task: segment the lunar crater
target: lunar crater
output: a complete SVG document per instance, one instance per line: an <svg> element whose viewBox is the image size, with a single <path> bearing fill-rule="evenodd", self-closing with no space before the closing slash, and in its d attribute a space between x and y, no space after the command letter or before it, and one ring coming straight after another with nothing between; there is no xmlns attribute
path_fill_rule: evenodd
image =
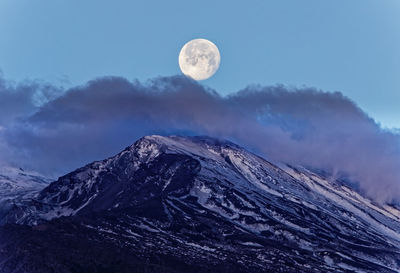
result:
<svg viewBox="0 0 400 273"><path fill-rule="evenodd" d="M194 39L185 44L181 50L179 56L179 65L182 73L191 78L195 80L204 80L209 78L215 74L219 67L220 63L220 54L218 49L216 45L210 41L205 39Z"/></svg>

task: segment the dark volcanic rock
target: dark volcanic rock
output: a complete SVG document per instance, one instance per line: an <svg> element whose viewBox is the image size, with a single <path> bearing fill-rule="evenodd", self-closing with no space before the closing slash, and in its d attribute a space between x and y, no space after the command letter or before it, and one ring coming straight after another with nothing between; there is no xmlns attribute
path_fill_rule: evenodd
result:
<svg viewBox="0 0 400 273"><path fill-rule="evenodd" d="M60 178L31 199L15 207L4 219L9 223L0 228L0 272L236 272L397 272L400 268L400 211L394 207L377 205L342 184L328 182L328 178L299 167L276 166L229 142L197 137L170 137L153 136L143 138L114 157L88 165Z"/></svg>

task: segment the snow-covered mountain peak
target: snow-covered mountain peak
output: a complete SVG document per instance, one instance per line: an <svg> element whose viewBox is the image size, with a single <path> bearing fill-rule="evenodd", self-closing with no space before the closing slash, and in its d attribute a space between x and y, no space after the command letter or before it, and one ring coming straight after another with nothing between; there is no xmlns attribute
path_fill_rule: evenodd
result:
<svg viewBox="0 0 400 273"><path fill-rule="evenodd" d="M21 168L17 168L8 166L0 166L0 196L6 196L15 194L21 191L37 190L41 190L50 183L51 179L45 177L36 172L32 171L26 171Z"/></svg>
<svg viewBox="0 0 400 273"><path fill-rule="evenodd" d="M47 178L44 176L34 171L25 170L21 168L14 167L8 166L0 166L0 181L6 182L14 182L19 184L23 183L27 183L31 184L32 183L47 184L49 183L51 179Z"/></svg>
<svg viewBox="0 0 400 273"><path fill-rule="evenodd" d="M200 156L211 156L214 154L223 152L223 149L229 149L233 150L244 151L244 149L237 145L226 140L221 140L205 136L194 136L190 137L176 136L169 136L169 137L157 135L150 136L144 136L129 148L137 151L139 155L145 155L143 156L151 155L155 156L161 152L173 153L176 152L187 154L192 154Z"/></svg>
<svg viewBox="0 0 400 273"><path fill-rule="evenodd" d="M316 272L344 271L358 269L369 272L389 272L400 269L400 211L394 206L379 206L348 187L305 168L274 164L230 142L204 137L159 136L155 135L142 138L118 154L105 160L92 163L60 178L44 189L29 202L15 208L7 217L7 221L30 225L60 223L67 226L69 221L78 221L81 228L93 230L118 243L130 241L137 249L137 242L147 241L138 249L152 252L156 249L173 256L188 252L214 257L239 257L256 268L272 268L268 261L289 259L300 261L282 268L281 272L288 272L287 268L296 268L303 272L309 271L308 263L319 268ZM191 260L198 256L189 255Z"/></svg>
<svg viewBox="0 0 400 273"><path fill-rule="evenodd" d="M45 177L36 172L32 171L26 171L21 168L17 168L9 166L0 166L0 223L4 214L14 205L18 203L24 199L29 199L43 189L50 183L51 179Z"/></svg>

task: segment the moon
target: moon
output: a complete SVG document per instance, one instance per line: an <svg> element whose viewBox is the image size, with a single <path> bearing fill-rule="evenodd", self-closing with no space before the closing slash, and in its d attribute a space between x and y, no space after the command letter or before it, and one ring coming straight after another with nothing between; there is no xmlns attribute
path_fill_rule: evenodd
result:
<svg viewBox="0 0 400 273"><path fill-rule="evenodd" d="M207 79L214 75L218 69L220 64L220 53L216 45L210 41L205 39L195 39L186 43L182 48L179 55L179 65L181 70L183 74L193 79L198 81Z"/></svg>

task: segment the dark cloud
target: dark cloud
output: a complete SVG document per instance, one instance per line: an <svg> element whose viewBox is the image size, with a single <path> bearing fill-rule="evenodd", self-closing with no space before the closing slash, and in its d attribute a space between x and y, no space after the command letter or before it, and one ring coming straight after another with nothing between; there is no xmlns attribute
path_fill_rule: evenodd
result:
<svg viewBox="0 0 400 273"><path fill-rule="evenodd" d="M5 81L0 71L0 126L4 126L18 118L22 118L34 113L38 108L41 105L56 97L62 92L62 89L54 86L36 81L32 81L16 84Z"/></svg>
<svg viewBox="0 0 400 273"><path fill-rule="evenodd" d="M32 109L26 112L25 119L14 122L2 131L3 143L7 144L2 153L14 162L45 172L63 173L96 159L102 159L116 153L139 137L149 134L203 134L230 139L268 158L295 164L301 164L330 171L334 177L346 175L351 180L359 182L360 189L379 202L400 200L400 137L396 133L385 131L352 102L340 93L327 93L312 88L290 89L283 86L266 87L252 86L227 97L223 97L199 84L179 76L156 79L145 84L114 77L97 79L85 85L68 90L65 94L48 102L31 114ZM19 89L13 91L29 101L32 97L31 93Z"/></svg>
<svg viewBox="0 0 400 273"><path fill-rule="evenodd" d="M58 96L63 90L54 86L36 81L28 81L16 84L11 82L5 81L0 70L0 163L4 164L14 160L14 149L17 147L10 147L8 141L4 136L7 132L12 131L12 129L21 120L37 112L40 106Z"/></svg>

